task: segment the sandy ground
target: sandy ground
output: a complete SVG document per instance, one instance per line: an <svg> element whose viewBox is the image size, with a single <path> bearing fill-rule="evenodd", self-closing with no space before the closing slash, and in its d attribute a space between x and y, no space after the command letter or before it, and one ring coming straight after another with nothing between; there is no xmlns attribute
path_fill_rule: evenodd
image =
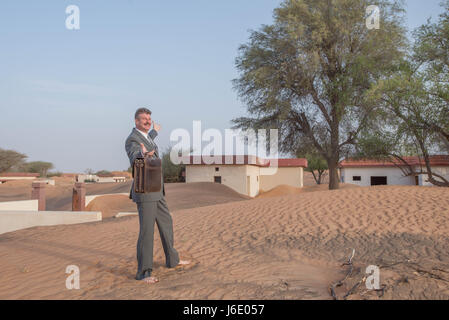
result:
<svg viewBox="0 0 449 320"><path fill-rule="evenodd" d="M113 217L120 212L137 212L136 205L128 196L124 195L107 195L103 196L100 196L91 201L86 207L85 211L102 211L102 219L105 219Z"/></svg>
<svg viewBox="0 0 449 320"><path fill-rule="evenodd" d="M45 191L46 197L46 210L53 211L62 211L71 210L72 206L72 196L75 179L73 178L61 177L52 177L55 181L55 186L50 185L46 185ZM10 201L27 200L31 199L32 186L32 181L28 180L19 180L15 181L10 181L0 185L0 201ZM91 195L129 192L132 181L128 181L120 183L86 183L86 195Z"/></svg>
<svg viewBox="0 0 449 320"><path fill-rule="evenodd" d="M192 183L186 188L186 183L166 183L165 186L167 200L175 210L223 203L245 199L249 199L249 197L242 195L223 185L208 183ZM74 178L63 178L55 177L55 186L47 185L45 190L46 196L46 210L53 211L60 211L71 210L72 206L72 194L75 181ZM17 180L8 182L4 184L0 184L0 201L8 201L27 200L31 199L32 181L28 180ZM130 191L132 180L119 183L86 183L86 195L95 195L121 193L127 193ZM115 211L136 211L136 206L130 201L126 201L126 197L120 197L126 203L120 203L116 201Z"/></svg>
<svg viewBox="0 0 449 320"><path fill-rule="evenodd" d="M303 171L303 187L299 188L288 185L280 185L270 190L265 191L261 189L259 194L256 198L261 199L259 198L276 197L286 195L300 194L300 193L320 191L325 191L329 189L328 182L328 176L327 172L323 175L321 184L317 185L315 180L311 172ZM357 188L359 187L357 185L340 183L340 189Z"/></svg>
<svg viewBox="0 0 449 320"><path fill-rule="evenodd" d="M167 200L174 205L175 208L190 208L205 205L210 205L228 202L231 195L233 199L241 199L246 197L231 191L219 192L220 187L216 185L211 186L211 189L202 187L200 182L197 188L183 188L184 183L166 183L166 191L170 189L167 193ZM56 211L71 210L71 204L72 192L75 181L75 178L63 177L53 177L49 179L55 180L55 186L50 185L46 185L46 194L47 210ZM0 184L0 201L8 201L27 200L31 199L32 184L32 180L18 180ZM311 173L309 172L304 172L304 189L300 189L287 186L268 192L263 196L276 196L310 191L327 190L328 179L324 177L322 185L317 185ZM129 192L131 185L131 180L123 183L90 183L86 184L86 194L91 195ZM192 195L196 199L201 196L200 205L195 204L191 199ZM129 173L117 172L112 172L117 174L124 175ZM170 198L170 194L176 194L176 197ZM183 191L180 199L178 195L181 190ZM200 191L201 195L197 193Z"/></svg>
<svg viewBox="0 0 449 320"><path fill-rule="evenodd" d="M323 184L319 185L311 185L300 188L295 187L288 185L280 185L270 190L266 191L261 190L259 194L256 198L278 197L278 196L298 194L310 192L323 191L327 191L329 188L328 184ZM346 184L340 183L340 189L342 190L344 189L359 188L359 186L350 184Z"/></svg>
<svg viewBox="0 0 449 320"><path fill-rule="evenodd" d="M9 181L0 185L0 201L27 200L31 198L32 184L33 180L17 180L13 181ZM46 195L50 197L63 195L67 191L72 191L75 182L75 178L65 177L53 177L49 180L55 180L55 186L47 184L45 188ZM113 185L118 185L122 183L104 183L98 184L93 183L91 184L86 184L87 187L96 189L100 188L104 188L104 186ZM41 179L37 179L37 181Z"/></svg>
<svg viewBox="0 0 449 320"><path fill-rule="evenodd" d="M449 299L449 188L381 186L304 193L232 202L179 210L172 210L173 203L168 201L174 220L175 245L182 259L192 259L192 265L167 269L159 235L155 232L155 253L153 274L161 279L159 283L148 285L133 280L136 269L135 249L138 233L138 217L127 217L86 224L30 228L0 235L0 299L112 299L331 299L329 286L345 277L349 266L342 266L354 248L353 272L336 292L339 299L364 276L367 265L379 265L383 292L367 291L364 283L356 288L348 299ZM65 272L68 265L77 265L80 269L80 290L67 290L65 284L68 276Z"/></svg>
<svg viewBox="0 0 449 320"><path fill-rule="evenodd" d="M206 206L230 202L250 199L251 198L240 194L230 188L221 184L200 182L196 183L165 183L166 199L169 206L170 210L176 210ZM112 217L121 212L137 212L136 204L126 195L104 195L96 198L90 202L86 208L86 211L101 211L103 219Z"/></svg>

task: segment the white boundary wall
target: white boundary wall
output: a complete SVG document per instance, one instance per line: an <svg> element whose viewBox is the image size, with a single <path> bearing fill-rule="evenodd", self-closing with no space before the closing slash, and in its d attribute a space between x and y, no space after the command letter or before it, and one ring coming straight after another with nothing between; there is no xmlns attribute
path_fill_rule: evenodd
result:
<svg viewBox="0 0 449 320"><path fill-rule="evenodd" d="M84 212L62 211L0 211L0 234L4 233L28 228L38 226L48 226L66 224L74 224L101 221L102 219L102 212Z"/></svg>
<svg viewBox="0 0 449 320"><path fill-rule="evenodd" d="M19 201L12 201L0 202L0 210L19 211L37 211L38 209L38 200L23 200Z"/></svg>

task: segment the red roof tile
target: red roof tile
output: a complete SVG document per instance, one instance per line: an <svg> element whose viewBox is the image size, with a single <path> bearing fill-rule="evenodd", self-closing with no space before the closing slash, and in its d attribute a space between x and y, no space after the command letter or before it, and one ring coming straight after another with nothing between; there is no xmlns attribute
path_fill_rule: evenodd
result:
<svg viewBox="0 0 449 320"><path fill-rule="evenodd" d="M353 160L355 159L345 159L340 163L340 167L344 168L357 167L385 167L406 166L402 161L395 159L391 161L382 161L371 159ZM449 166L449 155L435 155L429 157L430 165L433 166ZM420 158L416 156L406 156L402 158L407 162L408 165L418 166L420 165L424 166L425 162L423 158Z"/></svg>
<svg viewBox="0 0 449 320"><path fill-rule="evenodd" d="M290 159L278 159L278 167L302 167L307 168L308 165L307 160L308 159L302 158L292 158Z"/></svg>

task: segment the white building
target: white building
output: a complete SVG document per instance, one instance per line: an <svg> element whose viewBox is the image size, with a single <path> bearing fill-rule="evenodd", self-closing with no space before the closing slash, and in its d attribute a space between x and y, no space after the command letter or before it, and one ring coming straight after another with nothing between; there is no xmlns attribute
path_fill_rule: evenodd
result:
<svg viewBox="0 0 449 320"><path fill-rule="evenodd" d="M104 174L104 175L83 174L78 174L76 180L78 182L89 182L104 183L108 183L125 182L127 177L123 176L117 176Z"/></svg>
<svg viewBox="0 0 449 320"><path fill-rule="evenodd" d="M428 180L427 174L422 174L415 176L406 176L403 171L410 172L410 168L415 172L420 172L422 167L425 172L425 165L424 160L417 157L403 157L407 164L397 161L392 162L371 160L345 160L340 163L340 178L343 183L355 184L361 186L384 185L409 185L434 186ZM446 155L430 156L430 164L433 173L443 176L447 180L449 180L449 156ZM436 176L435 179L439 180Z"/></svg>
<svg viewBox="0 0 449 320"><path fill-rule="evenodd" d="M288 185L296 187L303 187L303 169L307 167L307 159L277 159L277 164L275 159L262 159L252 155L230 156L220 155L222 156L191 156L183 158L183 162L186 166L186 183L197 182L212 182L224 184L239 193L253 197L257 196L262 191L267 191L279 185ZM270 164L277 167L270 167Z"/></svg>

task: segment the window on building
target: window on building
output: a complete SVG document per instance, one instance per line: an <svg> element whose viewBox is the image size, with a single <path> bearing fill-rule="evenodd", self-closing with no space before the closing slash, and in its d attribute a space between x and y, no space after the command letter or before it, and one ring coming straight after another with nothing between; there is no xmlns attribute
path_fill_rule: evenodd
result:
<svg viewBox="0 0 449 320"><path fill-rule="evenodd" d="M218 172L219 171L219 167L215 167L215 171Z"/></svg>
<svg viewBox="0 0 449 320"><path fill-rule="evenodd" d="M221 185L221 176L215 176L214 179L215 184L216 183L220 183Z"/></svg>
<svg viewBox="0 0 449 320"><path fill-rule="evenodd" d="M361 181L361 176L353 176L353 181Z"/></svg>

